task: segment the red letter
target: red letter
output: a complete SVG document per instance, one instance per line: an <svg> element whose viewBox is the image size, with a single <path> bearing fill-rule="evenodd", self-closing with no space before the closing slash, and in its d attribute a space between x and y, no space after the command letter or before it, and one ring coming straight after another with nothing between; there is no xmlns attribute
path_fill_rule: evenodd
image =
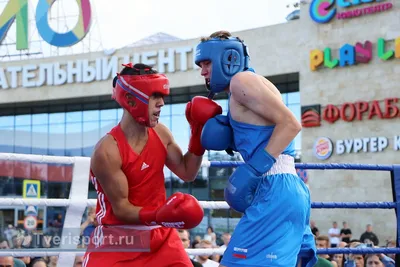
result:
<svg viewBox="0 0 400 267"><path fill-rule="evenodd" d="M358 120L362 120L363 114L364 113L368 111L369 104L367 104L369 103L365 101L355 102L356 108L356 112L357 116L356 114Z"/></svg>
<svg viewBox="0 0 400 267"><path fill-rule="evenodd" d="M399 114L399 110L397 106L396 106L391 103L396 103L398 102L398 98L389 98L384 100L385 102L385 111L384 118L394 118Z"/></svg>
<svg viewBox="0 0 400 267"><path fill-rule="evenodd" d="M340 115L339 109L335 106L330 104L329 105L328 104L324 110L323 115L323 119L329 122L329 123L333 123L339 119Z"/></svg>
<svg viewBox="0 0 400 267"><path fill-rule="evenodd" d="M340 110L340 116L344 121L349 122L354 120L356 114L355 109L355 107L353 103L344 103ZM346 108L349 107L350 107L350 115L348 118L346 115Z"/></svg>
<svg viewBox="0 0 400 267"><path fill-rule="evenodd" d="M357 42L355 47L356 53L356 62L361 63L367 63L371 60L372 56L372 44L370 41L366 41L364 44Z"/></svg>
<svg viewBox="0 0 400 267"><path fill-rule="evenodd" d="M373 100L375 101L372 101L372 103L368 118L369 119L370 119L376 115L378 115L378 117L382 119L383 117L382 113L380 109L379 102L377 100Z"/></svg>

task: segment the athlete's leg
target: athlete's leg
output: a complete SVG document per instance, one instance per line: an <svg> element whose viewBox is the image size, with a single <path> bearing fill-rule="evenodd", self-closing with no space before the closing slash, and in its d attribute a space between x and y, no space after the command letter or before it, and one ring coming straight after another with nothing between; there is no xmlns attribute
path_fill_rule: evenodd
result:
<svg viewBox="0 0 400 267"><path fill-rule="evenodd" d="M305 228L302 245L301 246L301 251L298 256L299 260L299 267L311 267L315 265L318 260L316 252L315 238L311 230L310 224L311 202L309 191L305 184L303 182L304 191L308 192L309 200L309 206L307 214L306 221L304 222Z"/></svg>
<svg viewBox="0 0 400 267"><path fill-rule="evenodd" d="M221 264L228 267L245 266L275 266L279 267L296 266L297 258L303 239L303 234L305 230L304 224L308 213L309 196L301 184L302 182L298 176L293 174L279 174L264 177L257 191L253 202L244 215L235 229L230 242L224 254Z"/></svg>

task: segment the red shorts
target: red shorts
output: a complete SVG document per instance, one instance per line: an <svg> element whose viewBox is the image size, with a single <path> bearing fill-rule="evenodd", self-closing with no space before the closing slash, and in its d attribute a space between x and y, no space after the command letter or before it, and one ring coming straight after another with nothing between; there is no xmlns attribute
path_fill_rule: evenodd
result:
<svg viewBox="0 0 400 267"><path fill-rule="evenodd" d="M128 267L133 266L138 267L142 266L146 267L148 266L167 267L171 266L182 267L191 267L193 266L186 251L185 251L176 229L170 228L159 228L151 230L150 248L150 252L104 252L89 251L85 254L82 267Z"/></svg>

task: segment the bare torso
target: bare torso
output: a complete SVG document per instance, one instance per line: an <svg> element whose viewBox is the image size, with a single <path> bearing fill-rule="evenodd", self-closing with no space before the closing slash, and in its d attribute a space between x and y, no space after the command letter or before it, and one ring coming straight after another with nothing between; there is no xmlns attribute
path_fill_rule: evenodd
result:
<svg viewBox="0 0 400 267"><path fill-rule="evenodd" d="M235 121L251 124L256 125L272 125L273 123L265 119L259 115L250 110L236 101L232 95L229 101L230 110L229 110L232 117ZM276 97L282 100L281 94L277 88L268 80L261 75L257 75L258 77L267 87L261 88L258 90L269 90L273 92Z"/></svg>

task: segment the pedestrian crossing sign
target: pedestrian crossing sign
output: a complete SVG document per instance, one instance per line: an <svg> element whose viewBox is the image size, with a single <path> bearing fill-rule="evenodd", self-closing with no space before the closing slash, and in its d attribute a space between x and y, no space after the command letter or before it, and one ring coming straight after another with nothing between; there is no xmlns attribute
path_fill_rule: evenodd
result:
<svg viewBox="0 0 400 267"><path fill-rule="evenodd" d="M24 180L23 183L23 198L40 198L40 181L34 180Z"/></svg>

